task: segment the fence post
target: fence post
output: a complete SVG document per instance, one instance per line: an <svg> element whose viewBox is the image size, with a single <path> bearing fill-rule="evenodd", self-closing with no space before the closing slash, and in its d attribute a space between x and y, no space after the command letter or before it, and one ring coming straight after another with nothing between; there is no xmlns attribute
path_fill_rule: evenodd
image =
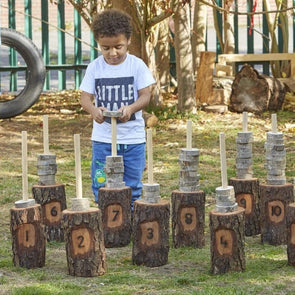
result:
<svg viewBox="0 0 295 295"><path fill-rule="evenodd" d="M74 9L74 34L75 36L74 45L75 65L82 64L82 55L81 42L77 38L81 39L81 17L76 9ZM82 75L81 70L75 70L75 88L78 89L80 85L82 77Z"/></svg>
<svg viewBox="0 0 295 295"><path fill-rule="evenodd" d="M49 50L49 41L48 22L48 1L46 0L42 0L41 5L42 6L41 11L42 25L41 23L42 33L42 54L45 65L49 65L50 61ZM49 71L46 75L45 83L44 85L44 89L47 90L50 88L50 76Z"/></svg>
<svg viewBox="0 0 295 295"><path fill-rule="evenodd" d="M32 11L32 5L31 0L25 0L25 4L24 2L25 8L24 6L25 14L25 34L28 38L32 39L32 17L31 19Z"/></svg>
<svg viewBox="0 0 295 295"><path fill-rule="evenodd" d="M218 26L220 33L221 41L223 38L223 22L222 18L223 14L218 11L216 11L216 14ZM220 42L217 36L216 39L216 48L217 54L221 54L222 52L222 50ZM222 7L222 0L216 0L216 4L220 7Z"/></svg>
<svg viewBox="0 0 295 295"><path fill-rule="evenodd" d="M65 27L65 18L64 1L59 0L58 3L58 28L62 29L62 30L58 30L58 65L61 65L66 63L65 47L65 35L64 31ZM66 74L65 70L59 70L58 73L58 88L59 90L66 89Z"/></svg>
<svg viewBox="0 0 295 295"><path fill-rule="evenodd" d="M263 36L262 40L263 44L262 45L263 49L263 53L269 53L269 42L270 44L269 37L269 31L267 21L266 14L263 14ZM267 63L263 63L263 73L267 75L271 74L270 73L269 66L269 62L265 62ZM265 11L265 6L263 2L263 11Z"/></svg>
<svg viewBox="0 0 295 295"><path fill-rule="evenodd" d="M10 0L12 1L8 1L9 5L9 16L8 14L9 20L9 28L16 29L15 14L15 0ZM17 91L17 71L11 71L10 78L10 91ZM10 66L16 66L17 64L17 57L16 52L14 49L10 48L9 51L9 58Z"/></svg>
<svg viewBox="0 0 295 295"><path fill-rule="evenodd" d="M251 17L249 16L247 16L247 53L254 53L254 32L252 29L252 33L250 36L249 32L249 28L251 27ZM253 4L253 0L249 0L248 2L247 0L247 13L252 12Z"/></svg>

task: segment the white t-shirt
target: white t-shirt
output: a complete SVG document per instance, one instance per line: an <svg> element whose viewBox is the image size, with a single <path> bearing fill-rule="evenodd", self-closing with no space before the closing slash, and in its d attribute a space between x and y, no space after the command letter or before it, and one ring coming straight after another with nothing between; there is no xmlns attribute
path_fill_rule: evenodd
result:
<svg viewBox="0 0 295 295"><path fill-rule="evenodd" d="M143 61L135 56L127 53L126 59L120 65L110 65L106 63L102 55L97 58L88 65L85 75L80 86L81 90L94 95L95 99L95 107L103 106L112 111L119 110L122 104L129 105L138 99L138 91L155 83L155 81L150 71ZM142 117L142 111L138 111L132 115L128 122L122 123L117 119L117 144L136 144L145 142L145 138L144 121ZM111 143L111 129L110 118L106 118L106 121L101 124L93 121L92 140L102 142Z"/></svg>

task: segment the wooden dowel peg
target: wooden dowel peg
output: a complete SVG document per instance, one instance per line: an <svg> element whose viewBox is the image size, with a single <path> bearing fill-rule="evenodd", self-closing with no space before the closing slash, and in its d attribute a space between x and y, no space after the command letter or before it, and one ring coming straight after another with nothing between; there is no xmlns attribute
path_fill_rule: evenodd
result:
<svg viewBox="0 0 295 295"><path fill-rule="evenodd" d="M117 121L116 117L111 117L111 132L112 140L111 138L112 142L112 157L117 156L117 145L116 147L117 143Z"/></svg>
<svg viewBox="0 0 295 295"><path fill-rule="evenodd" d="M187 139L186 137L187 141L187 149L191 150L192 148L192 122L193 121L189 120L187 122Z"/></svg>
<svg viewBox="0 0 295 295"><path fill-rule="evenodd" d="M49 140L48 123L48 115L44 115L43 118L43 140L44 154L49 154Z"/></svg>
<svg viewBox="0 0 295 295"><path fill-rule="evenodd" d="M75 163L75 167L76 185L76 197L79 199L83 198L82 197L82 184L81 167L81 163L80 144L80 134L75 134L74 137Z"/></svg>
<svg viewBox="0 0 295 295"><path fill-rule="evenodd" d="M278 132L277 127L277 116L275 113L271 115L271 119L272 131L273 133L277 133Z"/></svg>
<svg viewBox="0 0 295 295"><path fill-rule="evenodd" d="M153 184L154 180L153 179L153 155L152 138L152 129L147 129L147 149L148 167L148 184Z"/></svg>
<svg viewBox="0 0 295 295"><path fill-rule="evenodd" d="M22 181L23 197L23 201L27 201L28 199L28 178L27 159L27 133L26 131L22 131Z"/></svg>
<svg viewBox="0 0 295 295"><path fill-rule="evenodd" d="M223 188L227 188L228 184L227 175L226 156L225 141L225 135L222 131L220 134L220 152L221 166L221 170L222 186Z"/></svg>
<svg viewBox="0 0 295 295"><path fill-rule="evenodd" d="M242 126L242 130L243 132L247 132L247 128L248 114L247 112L243 112L243 117Z"/></svg>

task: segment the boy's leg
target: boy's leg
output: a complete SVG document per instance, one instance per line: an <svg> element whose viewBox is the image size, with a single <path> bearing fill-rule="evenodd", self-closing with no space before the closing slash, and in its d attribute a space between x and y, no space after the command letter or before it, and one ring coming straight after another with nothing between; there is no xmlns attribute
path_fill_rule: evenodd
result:
<svg viewBox="0 0 295 295"><path fill-rule="evenodd" d="M140 144L126 145L120 145L120 149L118 151L118 155L123 155L124 167L124 179L126 186L131 187L132 191L132 196L131 209L133 212L133 202L140 198L142 190L142 183L141 181L143 172L145 168L145 143Z"/></svg>
<svg viewBox="0 0 295 295"><path fill-rule="evenodd" d="M92 144L92 156L91 171L92 187L93 193L95 197L95 202L98 203L98 194L99 188L104 186L105 184L106 178L104 170L106 158L107 155L108 157L111 153L111 145L106 143L97 142L93 141Z"/></svg>

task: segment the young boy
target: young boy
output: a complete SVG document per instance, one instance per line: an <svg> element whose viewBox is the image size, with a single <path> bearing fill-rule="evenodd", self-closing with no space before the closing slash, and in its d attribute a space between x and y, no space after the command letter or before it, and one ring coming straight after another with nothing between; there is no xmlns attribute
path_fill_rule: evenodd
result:
<svg viewBox="0 0 295 295"><path fill-rule="evenodd" d="M89 64L80 87L82 91L81 98L81 106L93 117L92 144L92 163L91 167L92 187L96 202L98 202L98 192L100 187L104 186L105 180L104 168L106 157L111 155L111 124L103 115L103 111L121 111L122 115L119 119L117 126L117 155L122 155L124 164L124 183L132 189L132 207L135 200L140 198L142 187L142 174L145 167L145 127L141 110L149 104L151 93L150 87L155 81L150 71L143 61L127 52L131 39L132 28L130 16L118 10L110 9L102 12L95 16L92 26L93 34L99 45L102 55Z"/></svg>

